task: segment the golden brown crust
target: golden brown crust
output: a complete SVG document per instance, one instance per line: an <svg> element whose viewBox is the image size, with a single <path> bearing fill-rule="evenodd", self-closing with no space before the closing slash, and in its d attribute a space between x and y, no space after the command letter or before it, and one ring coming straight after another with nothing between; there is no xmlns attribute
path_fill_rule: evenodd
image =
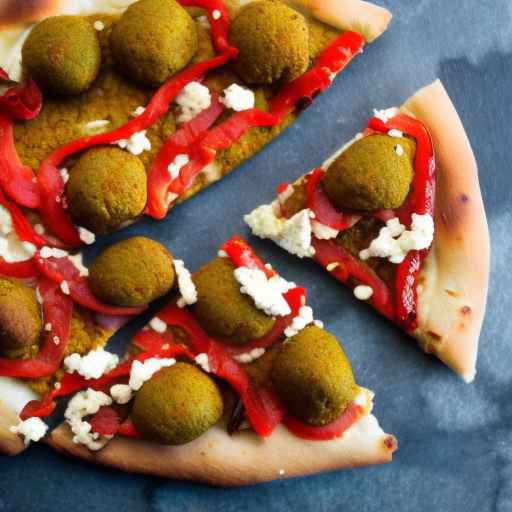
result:
<svg viewBox="0 0 512 512"><path fill-rule="evenodd" d="M58 450L96 463L113 467L126 471L148 474L163 477L198 481L220 486L237 486L351 467L389 462L397 446L395 438L384 433L377 425L373 415L367 415L337 440L325 442L306 441L291 434L281 425L268 439L263 439L248 431L239 433L231 437L226 432L225 423L217 425L201 437L186 445L174 447L158 445L147 441L116 437L100 452L92 452L82 446L73 443L69 428L64 424L52 432L47 442Z"/></svg>
<svg viewBox="0 0 512 512"><path fill-rule="evenodd" d="M357 32L363 36L367 42L372 42L385 31L393 15L386 9L369 2L360 0L288 0L293 5L300 6L316 18L336 28L343 30L349 30Z"/></svg>
<svg viewBox="0 0 512 512"><path fill-rule="evenodd" d="M487 223L479 185L477 166L469 141L459 117L442 83L438 80L419 91L406 102L403 107L427 125L432 137L436 156L437 168L436 174L435 239L421 275L422 287L418 302L419 328L415 335L427 351L434 353L468 382L474 379L479 337L485 311L489 274L490 244Z"/></svg>

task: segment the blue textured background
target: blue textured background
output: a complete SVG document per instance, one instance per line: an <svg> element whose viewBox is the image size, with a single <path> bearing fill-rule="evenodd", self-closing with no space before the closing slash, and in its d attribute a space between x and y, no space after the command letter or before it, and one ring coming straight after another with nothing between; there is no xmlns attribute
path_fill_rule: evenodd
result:
<svg viewBox="0 0 512 512"><path fill-rule="evenodd" d="M507 512L512 510L512 359L510 345L512 339L510 253L512 249L511 170L512 66L512 1L504 0L380 0L395 13L389 31L352 64L285 135L229 177L178 208L162 223L147 221L107 240L140 233L159 239L193 269L214 256L220 243L236 232L248 236L241 219L244 213L273 197L276 182L292 179L316 165L363 126L373 107L380 108L396 104L438 76L442 79L464 122L479 163L481 181L494 247L488 312L482 335L476 382L468 387L432 357L425 356L401 333L370 310L355 303L349 293L309 262L296 260L269 243L249 238L257 250L288 278L307 285L316 314L339 337L351 358L359 383L376 390L376 413L385 429L398 435L400 448L391 464L232 490L215 489L197 485L119 473L62 457L40 444L14 459L0 458L0 511L12 511L85 509L89 511L210 511L282 511L290 509L325 511L424 511ZM120 352L135 329L142 324L142 319L116 336L115 343Z"/></svg>

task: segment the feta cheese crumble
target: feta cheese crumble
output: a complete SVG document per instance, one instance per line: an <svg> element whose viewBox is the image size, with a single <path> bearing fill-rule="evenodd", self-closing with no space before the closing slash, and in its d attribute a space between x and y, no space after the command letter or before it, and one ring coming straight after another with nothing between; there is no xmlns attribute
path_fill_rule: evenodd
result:
<svg viewBox="0 0 512 512"><path fill-rule="evenodd" d="M369 286L363 285L359 285L354 288L353 292L355 297L360 300L367 300L371 298L373 294L373 289Z"/></svg>
<svg viewBox="0 0 512 512"><path fill-rule="evenodd" d="M65 185L68 182L69 178L69 172L67 168L60 168L59 171L61 177Z"/></svg>
<svg viewBox="0 0 512 512"><path fill-rule="evenodd" d="M86 355L82 356L80 354L76 353L71 354L64 359L64 367L67 373L77 373L86 379L97 379L115 368L119 362L119 358L117 355L104 350L101 348L89 351Z"/></svg>
<svg viewBox="0 0 512 512"><path fill-rule="evenodd" d="M375 117L379 119L384 123L386 123L391 119L397 115L399 111L396 107L391 107L393 108L384 109L380 110L376 109L373 110L374 114L374 118Z"/></svg>
<svg viewBox="0 0 512 512"><path fill-rule="evenodd" d="M146 137L146 130L142 130L131 135L130 139L122 139L117 141L117 145L122 149L126 149L132 154L136 156L140 155L145 151L151 151L151 144L150 140Z"/></svg>
<svg viewBox="0 0 512 512"><path fill-rule="evenodd" d="M403 156L404 152L403 146L399 144L398 143L395 147L395 152L397 156Z"/></svg>
<svg viewBox="0 0 512 512"><path fill-rule="evenodd" d="M61 258L69 256L69 253L66 251L61 249L48 247L49 246L44 246L40 251L40 257L44 259L50 258L52 257L57 258Z"/></svg>
<svg viewBox="0 0 512 512"><path fill-rule="evenodd" d="M255 102L255 97L253 91L240 86L234 83L224 90L224 95L219 99L226 107L235 111L242 111L254 108Z"/></svg>
<svg viewBox="0 0 512 512"><path fill-rule="evenodd" d="M0 205L0 256L8 263L12 263L21 261L25 261L33 257L37 249L34 245L28 242L24 242L19 239L14 228L11 215L7 209Z"/></svg>
<svg viewBox="0 0 512 512"><path fill-rule="evenodd" d="M199 82L194 81L187 84L181 93L177 96L176 101L177 105L181 108L181 112L177 119L179 123L184 123L192 120L196 115L211 106L211 95L208 88Z"/></svg>
<svg viewBox="0 0 512 512"><path fill-rule="evenodd" d="M86 277L90 274L88 268L83 265L83 257L82 253L78 253L74 255L69 255L68 258L78 270L81 277Z"/></svg>
<svg viewBox="0 0 512 512"><path fill-rule="evenodd" d="M87 133L92 133L100 131L111 123L110 122L109 120L95 120L89 122L84 125L84 131Z"/></svg>
<svg viewBox="0 0 512 512"><path fill-rule="evenodd" d="M292 324L285 329L284 333L286 337L291 337L295 335L308 325L314 322L313 311L311 307L307 306L302 306L299 311L299 314L293 319Z"/></svg>
<svg viewBox="0 0 512 512"><path fill-rule="evenodd" d="M66 280L63 280L60 284L60 288L62 292L66 295L70 295L70 291L69 284Z"/></svg>
<svg viewBox="0 0 512 512"><path fill-rule="evenodd" d="M179 175L181 169L189 163L189 156L185 154L178 154L170 164L169 163L168 170L169 174L172 180L176 179Z"/></svg>
<svg viewBox="0 0 512 512"><path fill-rule="evenodd" d="M104 30L105 26L103 22L100 20L96 20L93 25L95 29L95 30L100 31Z"/></svg>
<svg viewBox="0 0 512 512"><path fill-rule="evenodd" d="M132 364L128 386L133 390L138 391L144 383L152 378L153 375L165 367L169 367L175 364L176 360L173 358L149 358L142 363L136 359Z"/></svg>
<svg viewBox="0 0 512 512"><path fill-rule="evenodd" d="M215 9L212 13L212 18L215 20L219 20L221 17L221 12L217 9Z"/></svg>
<svg viewBox="0 0 512 512"><path fill-rule="evenodd" d="M82 444L94 451L103 448L111 436L100 436L98 433L92 432L92 427L90 423L82 420L85 417L97 413L102 406L109 406L113 403L111 397L100 391L96 391L90 388L86 390L78 393L70 400L64 415L74 435L72 440L76 444Z"/></svg>
<svg viewBox="0 0 512 512"><path fill-rule="evenodd" d="M265 352L265 348L255 348L250 351L250 352L239 354L234 356L234 359L238 362L243 364L247 364L252 362L263 356Z"/></svg>
<svg viewBox="0 0 512 512"><path fill-rule="evenodd" d="M110 388L110 394L116 403L123 405L129 402L133 398L133 393L129 385L123 384L116 384Z"/></svg>
<svg viewBox="0 0 512 512"><path fill-rule="evenodd" d="M149 323L149 325L155 332L162 333L166 332L167 328L167 324L159 318L158 317L154 317Z"/></svg>
<svg viewBox="0 0 512 512"><path fill-rule="evenodd" d="M83 227L78 227L79 237L81 241L88 245L94 244L96 237L94 233Z"/></svg>
<svg viewBox="0 0 512 512"><path fill-rule="evenodd" d="M312 231L315 237L322 240L327 240L332 239L337 237L340 231L335 229L329 226L325 225L320 222L315 220L311 220Z"/></svg>
<svg viewBox="0 0 512 512"><path fill-rule="evenodd" d="M208 356L206 353L200 353L195 357L195 361L205 372L209 373L211 370L209 365L209 361Z"/></svg>
<svg viewBox="0 0 512 512"><path fill-rule="evenodd" d="M368 248L360 251L359 256L362 260L366 260L371 257L376 257L387 258L391 263L398 264L402 262L410 250L420 250L429 248L432 243L434 234L434 222L432 218L428 213L423 215L412 213L411 231L407 231L397 218L392 218L386 222L386 226L381 229L377 238L373 240Z"/></svg>
<svg viewBox="0 0 512 512"><path fill-rule="evenodd" d="M144 113L145 111L145 107L143 106L139 106L130 114L134 117L138 117Z"/></svg>
<svg viewBox="0 0 512 512"><path fill-rule="evenodd" d="M38 223L34 225L34 229L35 231L38 235L42 235L45 233L45 229L43 225Z"/></svg>
<svg viewBox="0 0 512 512"><path fill-rule="evenodd" d="M192 280L191 275L187 268L185 266L183 260L174 260L174 267L177 275L178 281L178 286L181 296L179 300L178 298L177 305L180 307L193 304L197 301L197 291L195 286Z"/></svg>
<svg viewBox="0 0 512 512"><path fill-rule="evenodd" d="M24 436L24 441L25 447L29 445L31 441L37 442L45 436L48 429L48 426L38 417L32 417L25 420L20 420L18 424L10 427L10 432Z"/></svg>
<svg viewBox="0 0 512 512"><path fill-rule="evenodd" d="M311 237L312 229L308 209L301 210L289 219L286 219L276 216L274 209L275 204L266 204L259 207L254 210L249 214L244 216L244 220L251 229L254 235L263 238L271 239L278 245L284 249L300 258L307 257L311 257L314 253L314 249L311 245Z"/></svg>
<svg viewBox="0 0 512 512"><path fill-rule="evenodd" d="M392 137L399 138L403 137L403 132L399 130L395 129L392 129L387 132L388 136Z"/></svg>
<svg viewBox="0 0 512 512"><path fill-rule="evenodd" d="M268 278L262 270L245 267L239 267L234 270L234 276L241 286L240 291L244 294L249 295L253 300L256 307L270 316L285 316L290 314L291 310L283 294L295 286L294 284L289 282L277 275Z"/></svg>

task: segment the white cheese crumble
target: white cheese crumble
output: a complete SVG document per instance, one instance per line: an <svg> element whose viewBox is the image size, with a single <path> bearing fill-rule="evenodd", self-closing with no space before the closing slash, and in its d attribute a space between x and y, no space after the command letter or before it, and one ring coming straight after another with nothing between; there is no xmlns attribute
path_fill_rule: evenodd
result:
<svg viewBox="0 0 512 512"><path fill-rule="evenodd" d="M61 177L65 185L68 182L69 178L69 172L67 168L60 168L59 171Z"/></svg>
<svg viewBox="0 0 512 512"><path fill-rule="evenodd" d="M109 120L95 120L93 121L87 122L84 126L84 128L85 132L92 133L99 131L100 131L111 123L110 122Z"/></svg>
<svg viewBox="0 0 512 512"><path fill-rule="evenodd" d="M404 152L404 149L402 145L398 144L395 147L395 152L397 156L403 156Z"/></svg>
<svg viewBox="0 0 512 512"><path fill-rule="evenodd" d="M100 31L104 30L105 26L103 22L100 20L96 20L93 25L95 29L95 30Z"/></svg>
<svg viewBox="0 0 512 512"><path fill-rule="evenodd" d="M70 400L64 415L74 435L72 440L76 444L83 444L91 450L98 450L104 447L106 443L111 436L100 436L99 434L91 431L92 427L90 423L83 420L83 417L97 413L102 406L109 406L113 403L111 397L100 391L96 391L90 388L86 390L78 393Z"/></svg>
<svg viewBox="0 0 512 512"><path fill-rule="evenodd" d="M384 109L380 110L376 109L373 110L374 114L374 118L375 117L379 119L384 123L386 123L391 119L397 115L399 111L396 107L391 107L393 108Z"/></svg>
<svg viewBox="0 0 512 512"><path fill-rule="evenodd" d="M388 136L392 137L399 138L403 137L403 132L399 130L395 129L392 129L387 132Z"/></svg>
<svg viewBox="0 0 512 512"><path fill-rule="evenodd" d="M175 364L176 360L173 358L149 358L142 363L136 359L132 364L128 386L133 390L136 391L140 389L145 382L151 379L153 375L165 367L169 367Z"/></svg>
<svg viewBox="0 0 512 512"><path fill-rule="evenodd" d="M110 388L110 394L116 403L123 405L129 402L133 398L133 393L129 385L123 384L116 384Z"/></svg>
<svg viewBox="0 0 512 512"><path fill-rule="evenodd" d="M101 348L89 351L86 355L82 356L80 354L76 353L71 354L64 359L64 367L67 373L77 373L86 379L97 379L115 368L119 362L119 358L117 355L104 350Z"/></svg>
<svg viewBox="0 0 512 512"><path fill-rule="evenodd" d="M245 267L239 267L234 270L234 276L241 286L240 291L244 294L249 295L253 300L256 307L270 316L285 316L290 314L291 310L283 294L295 286L294 284L289 282L277 275L268 278L262 270Z"/></svg>
<svg viewBox="0 0 512 512"><path fill-rule="evenodd" d="M217 9L215 9L212 13L212 18L215 20L219 20L221 17L221 12Z"/></svg>
<svg viewBox="0 0 512 512"><path fill-rule="evenodd" d="M315 220L311 220L312 231L315 237L322 240L327 240L332 239L337 237L340 231L335 229L329 226L325 225L320 222Z"/></svg>
<svg viewBox="0 0 512 512"><path fill-rule="evenodd" d="M255 348L250 351L250 352L239 354L234 356L234 359L240 363L245 364L251 363L259 358L264 355L266 349L262 348Z"/></svg>
<svg viewBox="0 0 512 512"><path fill-rule="evenodd" d="M314 320L313 324L317 327L321 329L325 328L324 327L324 322L320 320Z"/></svg>
<svg viewBox="0 0 512 512"><path fill-rule="evenodd" d="M81 277L86 277L90 274L88 268L83 265L83 261L82 260L83 256L82 253L78 253L74 255L69 255L68 258L78 270Z"/></svg>
<svg viewBox="0 0 512 512"><path fill-rule="evenodd" d="M302 306L299 311L299 313L293 320L291 325L285 329L284 333L286 337L291 337L295 335L308 325L314 322L313 311L311 307L307 306Z"/></svg>
<svg viewBox="0 0 512 512"><path fill-rule="evenodd" d="M184 123L191 120L202 111L210 107L211 103L211 95L208 88L199 82L195 81L187 84L181 93L177 96L176 101L177 105L181 108L181 112L178 118L178 123Z"/></svg>
<svg viewBox="0 0 512 512"><path fill-rule="evenodd" d="M132 154L136 156L139 155L145 151L151 151L151 144L150 140L146 137L146 130L142 130L131 135L130 139L122 139L117 141L117 145L122 149L126 149Z"/></svg>
<svg viewBox="0 0 512 512"><path fill-rule="evenodd" d="M354 288L353 292L355 297L360 300L367 300L371 298L373 294L373 290L370 286L364 285L358 285Z"/></svg>
<svg viewBox="0 0 512 512"><path fill-rule="evenodd" d="M94 233L83 227L78 227L79 236L80 240L86 244L86 245L90 245L94 243L96 239L96 237Z"/></svg>
<svg viewBox="0 0 512 512"><path fill-rule="evenodd" d="M255 97L253 91L240 86L234 83L224 90L224 95L219 99L226 107L235 111L242 111L254 108L255 102Z"/></svg>
<svg viewBox="0 0 512 512"><path fill-rule="evenodd" d="M162 333L166 332L167 328L167 324L164 321L157 317L153 317L149 323L149 325L155 332Z"/></svg>
<svg viewBox="0 0 512 512"><path fill-rule="evenodd" d="M52 257L57 258L61 258L69 256L69 253L66 251L61 249L48 247L49 246L44 246L40 251L40 257L44 259L46 259Z"/></svg>
<svg viewBox="0 0 512 512"><path fill-rule="evenodd" d="M381 229L377 238L373 240L368 248L360 251L359 255L362 260L366 260L371 257L376 257L387 258L391 263L398 264L402 262L410 250L420 250L429 248L433 240L434 232L434 223L432 217L428 214L420 215L413 213L412 216L411 231L407 231L397 218L392 218L386 222L386 226Z"/></svg>
<svg viewBox="0 0 512 512"><path fill-rule="evenodd" d="M195 357L195 361L205 372L209 373L211 370L209 363L208 355L205 353L200 353Z"/></svg>
<svg viewBox="0 0 512 512"><path fill-rule="evenodd" d="M60 343L60 339L59 336L55 335L56 336L53 336L52 340L57 347Z"/></svg>
<svg viewBox="0 0 512 512"><path fill-rule="evenodd" d="M25 261L33 257L37 249L32 243L21 241L18 237L13 226L11 214L7 209L0 205L0 256L8 263L12 263L21 261Z"/></svg>
<svg viewBox="0 0 512 512"><path fill-rule="evenodd" d="M134 117L138 117L144 113L145 111L145 107L143 106L139 106L130 114Z"/></svg>
<svg viewBox="0 0 512 512"><path fill-rule="evenodd" d="M52 323L46 323L44 327L44 330L48 332L50 332L52 329Z"/></svg>
<svg viewBox="0 0 512 512"><path fill-rule="evenodd" d="M314 253L314 249L311 245L311 225L308 209L301 210L289 219L277 217L274 211L274 204L266 204L259 207L254 210L249 214L244 216L244 220L251 229L254 235L263 238L267 238L272 240L278 245L284 249L300 258L307 257L311 257Z"/></svg>
<svg viewBox="0 0 512 512"><path fill-rule="evenodd" d="M42 235L45 233L45 229L43 225L38 223L34 225L34 229L35 231L38 235Z"/></svg>
<svg viewBox="0 0 512 512"><path fill-rule="evenodd" d="M60 284L60 288L62 292L66 295L70 295L70 291L69 284L66 280L63 280Z"/></svg>
<svg viewBox="0 0 512 512"><path fill-rule="evenodd" d="M170 164L169 163L168 170L169 174L172 180L176 179L179 175L181 169L189 163L189 156L185 154L178 154Z"/></svg>
<svg viewBox="0 0 512 512"><path fill-rule="evenodd" d="M174 260L174 266L175 270L178 280L178 286L181 296L179 300L178 298L177 305L180 307L193 304L197 301L197 291L195 286L192 280L191 275L187 268L185 266L183 260Z"/></svg>
<svg viewBox="0 0 512 512"><path fill-rule="evenodd" d="M10 432L24 436L24 441L25 447L29 445L31 441L37 442L45 436L48 429L48 426L38 417L32 417L25 420L20 420L18 424L10 427Z"/></svg>
<svg viewBox="0 0 512 512"><path fill-rule="evenodd" d="M219 250L217 254L219 256L217 257L221 257L225 258L229 256L228 255L227 252L223 250Z"/></svg>

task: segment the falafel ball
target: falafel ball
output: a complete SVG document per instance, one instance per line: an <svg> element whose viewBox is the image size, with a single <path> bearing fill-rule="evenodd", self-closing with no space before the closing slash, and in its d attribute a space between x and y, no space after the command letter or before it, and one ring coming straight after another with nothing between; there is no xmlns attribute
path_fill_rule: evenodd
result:
<svg viewBox="0 0 512 512"><path fill-rule="evenodd" d="M192 18L185 9L174 0L140 0L129 7L118 22L113 28L110 38L110 45L113 57L117 65L127 78L141 85L151 87L157 87L186 66L198 49L198 39L196 26Z"/></svg>
<svg viewBox="0 0 512 512"><path fill-rule="evenodd" d="M143 385L136 395L131 416L138 431L150 440L169 445L179 445L187 443L197 438L218 422L223 412L223 402L219 389L213 380L195 366L185 363L178 363L170 367L164 368Z"/></svg>
<svg viewBox="0 0 512 512"><path fill-rule="evenodd" d="M347 208L366 211L371 211L381 209L394 209L400 207L408 196L414 173L413 159L415 152L415 142L409 138L388 136L379 134L365 137L355 142L340 155L329 167L322 179L323 188L334 205L340 209Z"/></svg>
<svg viewBox="0 0 512 512"><path fill-rule="evenodd" d="M103 301L114 305L132 307L145 305L167 294L174 284L175 275L172 256L162 244L148 238L137 236L115 243L102 252L94 261L89 270L89 284L94 294Z"/></svg>
<svg viewBox="0 0 512 512"><path fill-rule="evenodd" d="M42 318L40 308L36 298L36 294L34 289L28 287L19 281L5 278L0 278L0 351L4 351L15 350L34 345L38 342L42 327Z"/></svg>
<svg viewBox="0 0 512 512"><path fill-rule="evenodd" d="M243 8L232 22L229 36L230 42L240 50L239 54L234 63L235 70L243 80L250 84L261 85L268 85L282 80L291 81L305 72L309 64L309 33L306 21L301 14L277 0L261 0L251 3Z"/></svg>
<svg viewBox="0 0 512 512"><path fill-rule="evenodd" d="M48 18L37 24L30 33L22 48L22 63L27 72L46 93L58 95L77 95L87 90L97 76L101 62L101 51L96 31L90 23L82 17L62 15Z"/></svg>
<svg viewBox="0 0 512 512"><path fill-rule="evenodd" d="M256 307L251 297L240 292L241 285L234 277L235 266L229 258L220 257L213 260L198 270L192 277L197 290L198 300L192 307L195 315L203 328L212 336L221 338L233 344L241 344L264 336L270 331L274 324L275 320Z"/></svg>
<svg viewBox="0 0 512 512"><path fill-rule="evenodd" d="M66 186L66 196L70 212L74 222L98 234L104 234L113 231L125 222L134 219L142 213L147 200L147 178L144 166L139 158L127 152L115 147L97 147L89 150L82 155L71 170L69 180Z"/></svg>
<svg viewBox="0 0 512 512"><path fill-rule="evenodd" d="M334 336L322 329L313 325L305 328L282 344L279 352L274 361L272 369L272 381L287 411L297 418L311 425L322 426L330 423L338 418L355 396L358 390L349 361Z"/></svg>

